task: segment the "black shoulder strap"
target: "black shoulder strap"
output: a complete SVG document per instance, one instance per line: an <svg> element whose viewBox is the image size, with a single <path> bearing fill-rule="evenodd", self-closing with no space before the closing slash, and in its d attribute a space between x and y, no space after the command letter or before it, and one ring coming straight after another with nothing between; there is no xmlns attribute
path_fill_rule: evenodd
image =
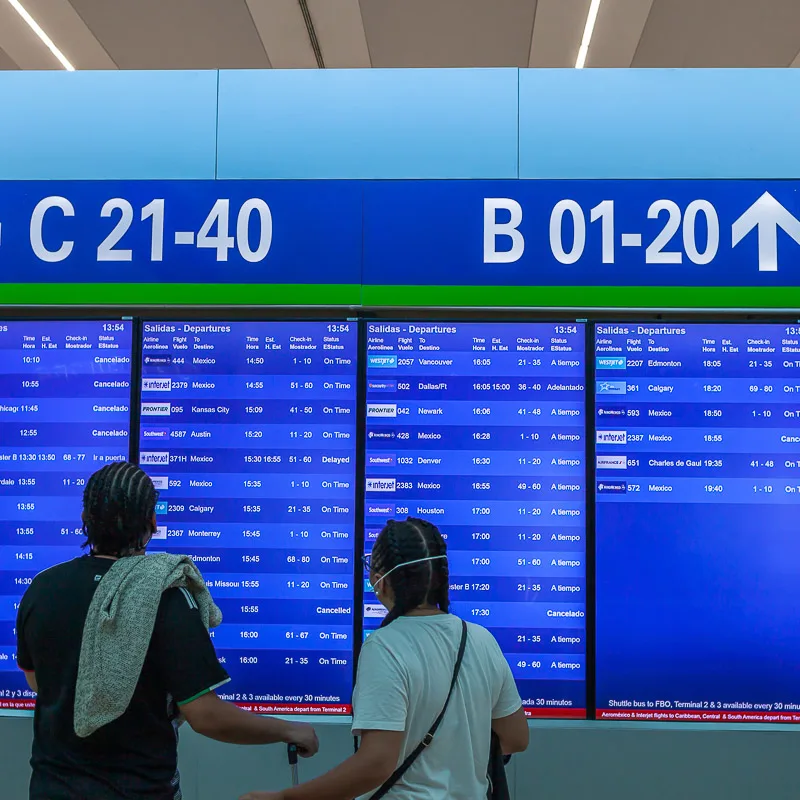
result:
<svg viewBox="0 0 800 800"><path fill-rule="evenodd" d="M423 739L404 761L371 797L370 800L378 800L386 795L394 786L422 753L432 742L445 714L458 679L467 641L468 628L466 622L462 620L462 634L457 657L448 694L443 707L436 719Z"/></svg>

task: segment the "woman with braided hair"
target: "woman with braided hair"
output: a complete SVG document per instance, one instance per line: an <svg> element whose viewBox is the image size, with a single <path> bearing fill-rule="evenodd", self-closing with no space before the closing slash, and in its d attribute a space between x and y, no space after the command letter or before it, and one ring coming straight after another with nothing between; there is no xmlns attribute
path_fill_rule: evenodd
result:
<svg viewBox="0 0 800 800"><path fill-rule="evenodd" d="M389 521L375 542L371 556L364 559L375 594L388 611L380 629L367 638L360 655L354 699L353 732L362 738L357 754L319 778L281 792L251 792L241 800L350 800L355 796L396 800L485 800L489 789L487 771L492 731L496 734L506 755L527 749L528 726L510 668L492 634L478 625L464 623L449 613L449 574L446 542L437 527L425 520L409 518L404 521ZM454 682L454 672L464 640L463 657Z"/></svg>

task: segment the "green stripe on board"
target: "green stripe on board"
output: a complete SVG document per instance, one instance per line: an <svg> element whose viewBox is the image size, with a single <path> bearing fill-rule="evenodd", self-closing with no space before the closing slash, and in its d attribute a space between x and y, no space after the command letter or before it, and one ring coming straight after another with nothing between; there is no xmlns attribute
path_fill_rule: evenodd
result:
<svg viewBox="0 0 800 800"><path fill-rule="evenodd" d="M639 308L665 309L670 308L800 308L800 287L682 287L580 286L572 287L550 286L390 286L364 285L362 295L362 304L368 306L502 307Z"/></svg>
<svg viewBox="0 0 800 800"><path fill-rule="evenodd" d="M357 284L331 285L279 284L166 284L144 283L107 283L21 284L0 284L0 305L244 305L356 305L360 303L361 287Z"/></svg>

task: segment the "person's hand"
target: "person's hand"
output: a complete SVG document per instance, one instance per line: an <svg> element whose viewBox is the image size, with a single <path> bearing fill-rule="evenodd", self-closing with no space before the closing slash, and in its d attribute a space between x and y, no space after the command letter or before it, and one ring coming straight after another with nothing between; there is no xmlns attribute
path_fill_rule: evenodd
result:
<svg viewBox="0 0 800 800"><path fill-rule="evenodd" d="M240 800L283 800L285 795L281 792L250 792L240 798Z"/></svg>
<svg viewBox="0 0 800 800"><path fill-rule="evenodd" d="M319 749L319 742L314 728L310 724L304 723L297 722L291 723L286 740L287 744L295 744L298 749L298 754L302 757L307 758L315 755Z"/></svg>

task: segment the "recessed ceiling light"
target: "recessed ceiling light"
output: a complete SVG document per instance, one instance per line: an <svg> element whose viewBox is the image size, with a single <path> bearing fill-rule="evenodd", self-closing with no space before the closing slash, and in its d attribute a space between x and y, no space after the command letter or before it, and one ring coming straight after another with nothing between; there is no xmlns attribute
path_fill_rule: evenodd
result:
<svg viewBox="0 0 800 800"><path fill-rule="evenodd" d="M75 68L58 48L37 22L18 0L7 0L10 4L17 12L31 29L58 60L67 71L75 71Z"/></svg>
<svg viewBox="0 0 800 800"><path fill-rule="evenodd" d="M576 70L584 68L589 48L592 38L601 0L591 0L590 6L584 31L583 36L575 66Z"/></svg>

